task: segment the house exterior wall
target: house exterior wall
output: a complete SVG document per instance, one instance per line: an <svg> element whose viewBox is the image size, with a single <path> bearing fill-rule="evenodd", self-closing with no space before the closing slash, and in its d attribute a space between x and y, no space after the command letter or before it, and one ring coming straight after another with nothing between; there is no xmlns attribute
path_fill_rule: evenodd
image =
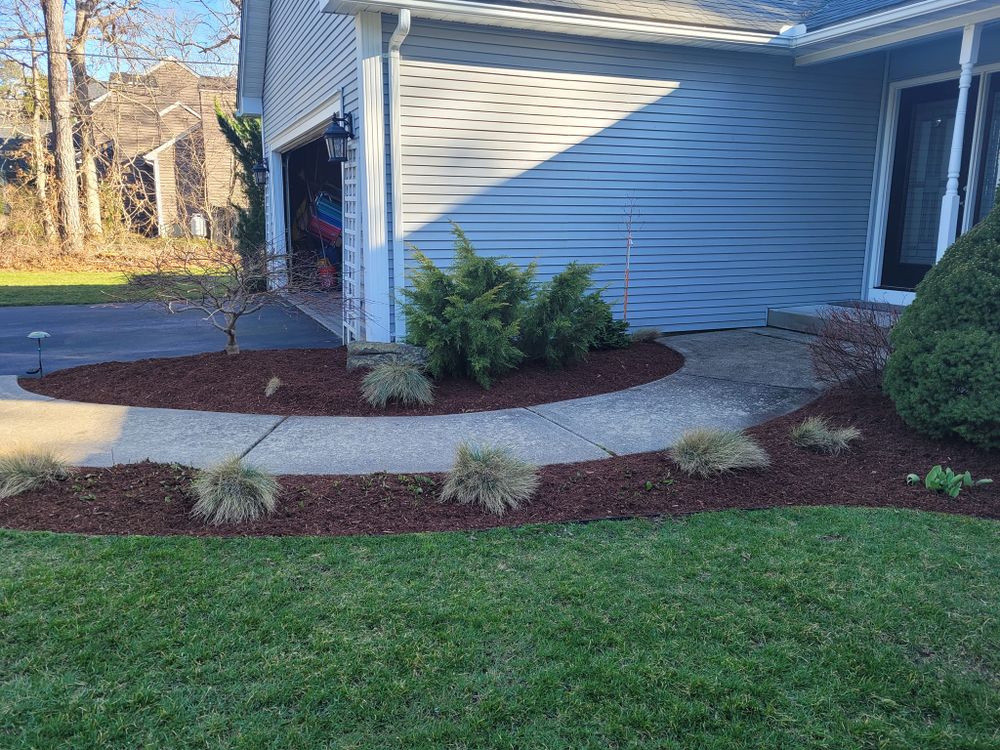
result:
<svg viewBox="0 0 1000 750"><path fill-rule="evenodd" d="M357 110L357 78L354 24L353 17L323 13L315 0L273 0L271 7L269 36L265 72L263 125L265 136L279 134L333 94L344 88L345 111Z"/></svg>
<svg viewBox="0 0 1000 750"><path fill-rule="evenodd" d="M402 48L402 174L406 239L441 264L451 257L450 219L460 223L481 252L508 255L524 264L536 258L542 278L557 272L572 260L601 264L595 277L622 311L626 207L635 205L628 318L634 326L678 330L763 325L768 307L855 298L861 294L884 69L882 54L798 69L787 57L587 39L416 20Z"/></svg>

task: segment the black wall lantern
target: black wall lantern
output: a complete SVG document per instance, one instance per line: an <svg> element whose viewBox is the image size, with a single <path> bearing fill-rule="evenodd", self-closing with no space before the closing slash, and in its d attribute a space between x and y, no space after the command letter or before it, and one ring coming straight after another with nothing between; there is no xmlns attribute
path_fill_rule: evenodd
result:
<svg viewBox="0 0 1000 750"><path fill-rule="evenodd" d="M252 171L254 182L257 186L262 188L266 186L267 184L269 170L267 166L263 161L259 161L252 167Z"/></svg>
<svg viewBox="0 0 1000 750"><path fill-rule="evenodd" d="M330 125L324 134L329 162L342 163L347 162L347 144L349 140L355 138L352 113L347 113L342 116L334 116Z"/></svg>

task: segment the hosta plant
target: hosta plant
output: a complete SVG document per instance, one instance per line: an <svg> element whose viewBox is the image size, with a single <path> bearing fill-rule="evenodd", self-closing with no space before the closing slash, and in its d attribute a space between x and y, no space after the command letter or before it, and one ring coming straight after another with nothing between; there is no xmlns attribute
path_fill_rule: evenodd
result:
<svg viewBox="0 0 1000 750"><path fill-rule="evenodd" d="M944 468L940 465L935 465L928 473L923 481L925 487L929 490L946 494L951 498L957 498L963 489L978 486L992 484L993 480L988 478L974 480L970 472L957 473L951 468ZM918 474L908 474L907 483L911 485L919 484L922 480Z"/></svg>

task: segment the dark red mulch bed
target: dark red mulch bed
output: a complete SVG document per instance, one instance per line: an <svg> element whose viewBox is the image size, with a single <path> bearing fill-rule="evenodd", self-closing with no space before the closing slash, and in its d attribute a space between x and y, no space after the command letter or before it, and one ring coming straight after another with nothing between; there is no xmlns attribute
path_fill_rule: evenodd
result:
<svg viewBox="0 0 1000 750"><path fill-rule="evenodd" d="M855 395L842 390L828 393L803 409L750 430L768 450L774 462L772 469L701 481L683 476L664 454L644 454L542 468L540 492L528 506L499 518L473 507L441 503L436 499L441 479L438 475L402 476L398 475L282 477L284 491L275 516L243 527L206 527L188 516L192 501L187 493L191 471L153 463L83 471L51 488L0 501L0 527L80 532L96 534L287 535L343 535L475 529L543 522L680 514L732 508L750 509L807 505L890 506L1000 518L1000 454L980 451L964 444L936 442L920 437L904 426L882 395ZM865 438L855 451L838 457L813 455L793 447L788 440L789 426L812 414L822 414L838 425L854 424L862 430ZM999 482L965 491L955 500L905 483L906 473L924 473L936 462Z"/></svg>
<svg viewBox="0 0 1000 750"><path fill-rule="evenodd" d="M656 380L677 371L683 363L682 355L657 343L638 343L628 348L591 352L585 361L563 370L552 370L532 362L496 381L488 391L468 380L448 379L435 383L435 403L426 407L391 406L378 410L361 400L360 389L365 372L346 370L346 348L245 351L235 356L218 353L127 362L110 362L58 371L39 379L21 379L19 384L27 390L61 399L122 405L289 415L428 415L479 411L526 406L616 391ZM264 396L265 385L275 375L285 383L270 397Z"/></svg>

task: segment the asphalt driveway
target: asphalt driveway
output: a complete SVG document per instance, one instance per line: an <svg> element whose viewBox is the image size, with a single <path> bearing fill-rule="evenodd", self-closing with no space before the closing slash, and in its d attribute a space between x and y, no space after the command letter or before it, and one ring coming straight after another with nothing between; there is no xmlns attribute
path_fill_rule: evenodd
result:
<svg viewBox="0 0 1000 750"><path fill-rule="evenodd" d="M128 361L157 357L179 356L223 350L226 338L195 312L172 314L155 305L117 303L113 304L12 307L0 307L0 375L18 375L37 366L36 343L26 337L31 331L42 330L52 335L43 342L43 360L46 371L105 361ZM244 349L331 348L341 345L338 337L293 307L275 304L242 319L237 330L240 346Z"/></svg>

